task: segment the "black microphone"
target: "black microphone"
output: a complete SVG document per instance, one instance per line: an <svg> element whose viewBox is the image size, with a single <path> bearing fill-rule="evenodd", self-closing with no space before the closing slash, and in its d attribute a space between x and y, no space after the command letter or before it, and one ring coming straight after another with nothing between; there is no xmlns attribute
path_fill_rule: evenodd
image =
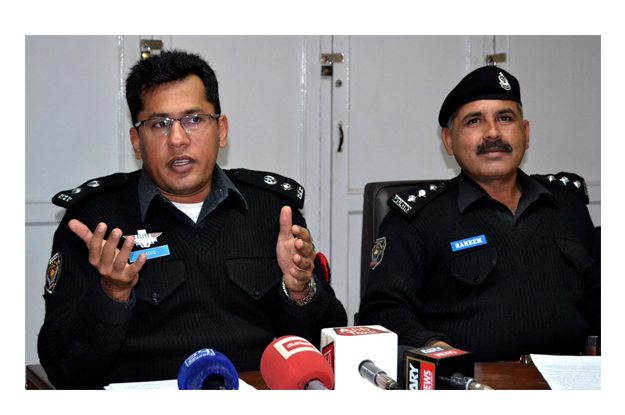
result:
<svg viewBox="0 0 625 415"><path fill-rule="evenodd" d="M412 390L492 390L492 388L479 382L474 377L474 357L472 353L460 350L449 346L439 345L417 349L409 346L399 346L398 353L402 357L398 359L398 382L401 389Z"/></svg>
<svg viewBox="0 0 625 415"><path fill-rule="evenodd" d="M463 375L459 373L454 373L448 381L449 389L464 390L492 390L492 388L479 382L475 379L471 377Z"/></svg>

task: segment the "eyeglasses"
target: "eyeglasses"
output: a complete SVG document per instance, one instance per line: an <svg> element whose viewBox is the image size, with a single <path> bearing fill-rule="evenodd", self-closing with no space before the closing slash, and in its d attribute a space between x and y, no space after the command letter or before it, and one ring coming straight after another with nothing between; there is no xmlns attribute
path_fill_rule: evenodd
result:
<svg viewBox="0 0 625 415"><path fill-rule="evenodd" d="M153 118L143 121L137 122L133 127L138 128L142 125L147 136L157 138L167 136L171 130L175 121L180 121L181 125L184 129L186 133L203 133L208 129L211 117L212 118L217 120L220 116L220 114L195 114L176 119L166 118Z"/></svg>

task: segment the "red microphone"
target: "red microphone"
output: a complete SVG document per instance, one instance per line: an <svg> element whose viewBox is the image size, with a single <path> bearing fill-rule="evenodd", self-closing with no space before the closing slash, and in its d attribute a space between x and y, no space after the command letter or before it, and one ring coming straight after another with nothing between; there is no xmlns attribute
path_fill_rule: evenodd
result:
<svg viewBox="0 0 625 415"><path fill-rule="evenodd" d="M300 337L287 335L276 339L266 348L261 358L260 367L261 374L268 387L273 390L332 390L334 385L334 374L330 365L317 348L305 339Z"/></svg>

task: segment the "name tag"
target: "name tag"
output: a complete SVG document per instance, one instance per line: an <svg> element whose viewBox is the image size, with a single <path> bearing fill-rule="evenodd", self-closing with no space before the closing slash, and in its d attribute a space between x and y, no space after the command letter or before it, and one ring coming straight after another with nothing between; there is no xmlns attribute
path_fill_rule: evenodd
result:
<svg viewBox="0 0 625 415"><path fill-rule="evenodd" d="M138 257L141 253L145 253L148 260L151 259L169 255L170 253L168 245L162 246L135 251L131 252L129 259L131 263L135 262Z"/></svg>
<svg viewBox="0 0 625 415"><path fill-rule="evenodd" d="M454 242L451 242L450 244L453 252L481 245L487 244L487 241L485 235L481 235Z"/></svg>

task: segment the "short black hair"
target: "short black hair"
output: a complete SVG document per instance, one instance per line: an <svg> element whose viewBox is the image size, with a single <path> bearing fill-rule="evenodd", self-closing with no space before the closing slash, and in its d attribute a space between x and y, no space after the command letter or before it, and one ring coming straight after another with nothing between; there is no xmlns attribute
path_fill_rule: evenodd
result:
<svg viewBox="0 0 625 415"><path fill-rule="evenodd" d="M133 126L138 120L138 114L143 108L142 93L150 91L162 84L180 81L191 75L197 75L203 82L207 101L214 105L216 114L221 114L218 90L218 84L216 76L213 70L203 58L196 54L180 50L172 50L162 52L147 59L138 61L132 68L126 80L126 99L131 115Z"/></svg>

